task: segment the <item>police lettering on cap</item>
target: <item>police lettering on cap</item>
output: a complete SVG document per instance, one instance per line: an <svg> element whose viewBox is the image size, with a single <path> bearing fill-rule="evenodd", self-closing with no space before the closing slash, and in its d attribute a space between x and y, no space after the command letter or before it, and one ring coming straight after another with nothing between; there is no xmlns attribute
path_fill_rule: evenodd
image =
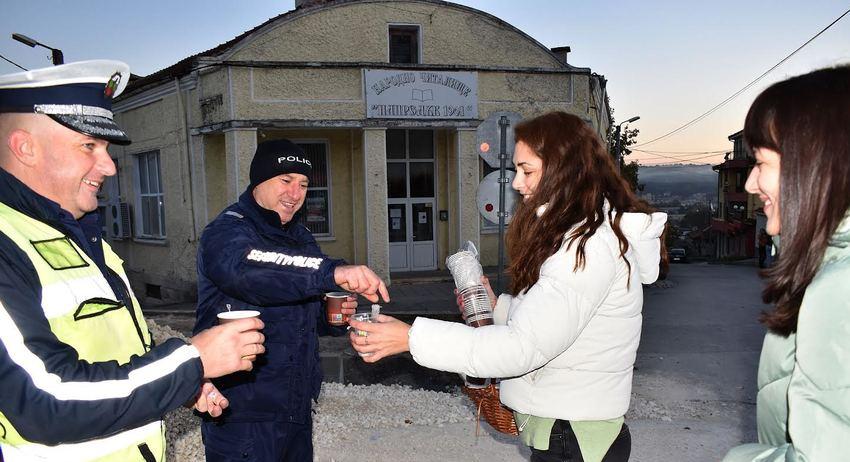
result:
<svg viewBox="0 0 850 462"><path fill-rule="evenodd" d="M112 100L122 92L127 84L130 76L129 67L123 62L107 60L90 60L4 75L0 75L0 113L34 113L48 115L57 122L72 130L117 144L125 145L130 143L129 136L113 121Z"/></svg>
<svg viewBox="0 0 850 462"><path fill-rule="evenodd" d="M258 145L250 168L250 185L248 189L252 189L264 181L286 173L298 173L309 177L312 170L312 165L302 149L297 145L286 139L279 139L263 142Z"/></svg>

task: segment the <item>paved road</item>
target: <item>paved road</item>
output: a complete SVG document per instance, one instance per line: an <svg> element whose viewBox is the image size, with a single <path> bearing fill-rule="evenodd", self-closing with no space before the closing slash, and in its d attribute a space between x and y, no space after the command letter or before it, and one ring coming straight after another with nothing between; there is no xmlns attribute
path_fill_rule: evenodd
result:
<svg viewBox="0 0 850 462"><path fill-rule="evenodd" d="M764 330L757 322L758 314L767 307L760 302L761 281L754 266L694 264L674 265L668 279L674 286L670 288L648 288L645 293L643 334L636 364L632 427L635 444L632 461L716 461L731 447L745 441L755 441L755 377Z"/></svg>

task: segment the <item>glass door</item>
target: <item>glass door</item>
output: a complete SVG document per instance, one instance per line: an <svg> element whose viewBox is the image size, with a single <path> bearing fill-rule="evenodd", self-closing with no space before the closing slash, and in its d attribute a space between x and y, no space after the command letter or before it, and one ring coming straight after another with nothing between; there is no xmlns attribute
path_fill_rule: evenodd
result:
<svg viewBox="0 0 850 462"><path fill-rule="evenodd" d="M390 271L412 271L436 269L435 210L435 193L434 130L398 130L387 130L387 176Z"/></svg>

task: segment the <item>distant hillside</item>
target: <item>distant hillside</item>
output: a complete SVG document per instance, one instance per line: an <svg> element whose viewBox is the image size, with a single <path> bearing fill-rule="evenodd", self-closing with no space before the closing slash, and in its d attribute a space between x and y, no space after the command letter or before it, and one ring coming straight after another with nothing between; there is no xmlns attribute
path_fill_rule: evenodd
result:
<svg viewBox="0 0 850 462"><path fill-rule="evenodd" d="M709 164L698 165L688 164L677 164L673 165L649 166L641 166L638 171L639 183L645 185L644 191L656 194L661 194L668 192L673 195L685 196L697 193L706 193L710 195L716 194L717 182L717 173L712 170Z"/></svg>

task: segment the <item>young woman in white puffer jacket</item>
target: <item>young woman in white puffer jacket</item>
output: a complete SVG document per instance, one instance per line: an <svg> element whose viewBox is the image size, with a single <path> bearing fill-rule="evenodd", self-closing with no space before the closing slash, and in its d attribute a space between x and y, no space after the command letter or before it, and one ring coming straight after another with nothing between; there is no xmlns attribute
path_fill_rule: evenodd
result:
<svg viewBox="0 0 850 462"><path fill-rule="evenodd" d="M520 123L515 128L516 145L514 159L516 175L512 185L522 196L507 235L511 279L510 294L502 294L494 305L494 325L474 328L458 323L419 318L410 326L386 315L373 324L350 322L355 328L369 332L367 337L351 335L353 347L369 362L409 350L416 362L426 367L478 377L501 377L501 402L514 410L523 441L531 447L531 461L627 461L632 441L623 417L629 407L633 368L641 330L643 297L641 284L654 282L658 276L666 214L654 212L634 195L627 181L622 178L596 132L577 116L554 111Z"/></svg>

